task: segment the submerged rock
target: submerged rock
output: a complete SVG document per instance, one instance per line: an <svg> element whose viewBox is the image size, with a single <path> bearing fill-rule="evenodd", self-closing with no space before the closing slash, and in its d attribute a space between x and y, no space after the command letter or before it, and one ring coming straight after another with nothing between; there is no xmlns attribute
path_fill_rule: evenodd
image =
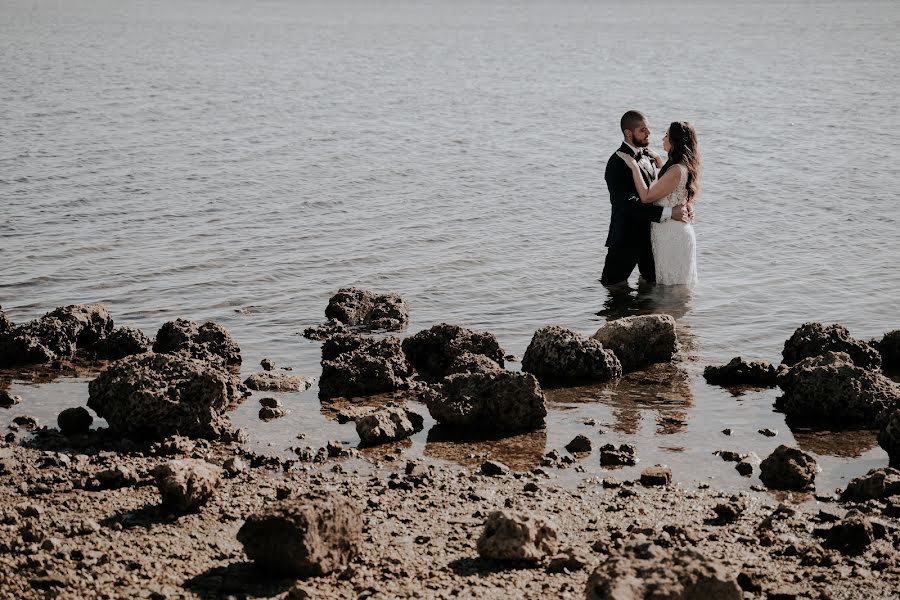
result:
<svg viewBox="0 0 900 600"><path fill-rule="evenodd" d="M840 499L844 502L863 502L875 499L881 499L900 494L900 470L888 467L884 468L872 469L865 475L855 478L849 482L846 488L842 493Z"/></svg>
<svg viewBox="0 0 900 600"><path fill-rule="evenodd" d="M154 341L137 328L123 326L115 329L97 344L95 351L98 357L111 360L116 360L128 356L150 352Z"/></svg>
<svg viewBox="0 0 900 600"><path fill-rule="evenodd" d="M331 298L325 312L326 318L348 326L358 326L374 329L399 330L406 326L409 321L409 308L405 300L397 294L381 294L357 288L342 288Z"/></svg>
<svg viewBox="0 0 900 600"><path fill-rule="evenodd" d="M201 324L185 319L177 319L164 324L157 333L153 347L153 351L157 353L172 354L180 353L199 360L210 361L226 365L240 365L242 361L240 347L225 328L212 322Z"/></svg>
<svg viewBox="0 0 900 600"><path fill-rule="evenodd" d="M322 345L322 373L319 385L319 396L323 398L362 396L393 391L406 387L412 370L402 350L399 339L392 337L381 339L374 339L358 335L340 334L329 339Z"/></svg>
<svg viewBox="0 0 900 600"><path fill-rule="evenodd" d="M703 376L709 384L725 386L749 385L761 387L773 387L777 385L778 373L777 369L769 363L758 361L747 362L740 357L734 357L728 364L720 366L707 366L704 370Z"/></svg>
<svg viewBox="0 0 900 600"><path fill-rule="evenodd" d="M301 392L310 388L314 382L313 378L294 376L283 373L268 371L263 371L249 376L244 382L247 388L258 391L272 391Z"/></svg>
<svg viewBox="0 0 900 600"><path fill-rule="evenodd" d="M538 562L545 557L553 556L558 548L558 538L557 529L554 523L542 517L528 513L518 513L504 510L491 512L488 516L482 533L477 542L477 550L481 557L494 560Z"/></svg>
<svg viewBox="0 0 900 600"><path fill-rule="evenodd" d="M107 420L111 429L123 435L140 438L161 439L178 434L186 436L213 439L228 438L234 431L224 412L240 402L237 381L231 374L209 363L179 355L149 353L125 358L113 363L89 384L88 407Z"/></svg>
<svg viewBox="0 0 900 600"><path fill-rule="evenodd" d="M608 322L595 333L591 338L602 343L604 347L613 351L621 363L623 370L627 372L654 363L671 361L678 348L674 318L669 315L657 314L626 317Z"/></svg>
<svg viewBox="0 0 900 600"><path fill-rule="evenodd" d="M423 429L423 419L421 415L400 407L391 407L377 410L356 419L355 424L356 430L363 445L373 445L407 438Z"/></svg>
<svg viewBox="0 0 900 600"><path fill-rule="evenodd" d="M180 460L172 460L155 468L153 473L162 498L162 505L175 513L184 513L196 510L211 498L221 483L222 469L203 460L191 459Z"/></svg>
<svg viewBox="0 0 900 600"><path fill-rule="evenodd" d="M0 331L0 368L10 366L46 363L62 358L73 358L77 350L92 351L97 344L113 331L113 322L106 308L98 303L85 305L74 305L58 308L37 319L16 327L7 327L5 331Z"/></svg>
<svg viewBox="0 0 900 600"><path fill-rule="evenodd" d="M489 332L477 333L462 327L445 324L438 324L403 340L402 347L409 361L420 375L428 381L437 382L452 373L458 373L462 360L472 362L472 357L464 358L464 354L481 355L494 362L499 368L504 366L504 352L495 336ZM484 371L483 364L477 371Z"/></svg>
<svg viewBox="0 0 900 600"><path fill-rule="evenodd" d="M768 488L773 489L800 491L813 491L815 486L815 478L818 471L818 466L814 458L798 449L780 445L773 453L763 460L760 466L760 479Z"/></svg>
<svg viewBox="0 0 900 600"><path fill-rule="evenodd" d="M303 332L303 336L308 339L318 341L323 341L337 334L352 333L352 329L333 320L329 320L328 322L317 326L306 328Z"/></svg>
<svg viewBox="0 0 900 600"><path fill-rule="evenodd" d="M882 367L884 371L892 373L900 372L900 330L895 330L885 334L881 340L874 343L873 345L879 351L882 361Z"/></svg>
<svg viewBox="0 0 900 600"><path fill-rule="evenodd" d="M743 593L735 576L729 573L723 565L693 549L669 550L645 541L633 541L627 546L622 554L612 555L591 574L587 583L586 600L638 600L664 598L668 600L743 600Z"/></svg>
<svg viewBox="0 0 900 600"><path fill-rule="evenodd" d="M301 577L320 576L346 568L351 560L357 555L362 542L362 515L359 509L344 497L336 494L328 496L322 495L288 499L268 506L248 518L237 534L238 541L242 544L247 555L261 569L280 576Z"/></svg>
<svg viewBox="0 0 900 600"><path fill-rule="evenodd" d="M594 381L608 381L622 376L622 366L614 353L597 340L584 337L570 330L557 326L546 326L536 331L522 359L522 371L534 374L543 385L554 383L574 383Z"/></svg>
<svg viewBox="0 0 900 600"><path fill-rule="evenodd" d="M439 423L476 429L506 432L529 430L542 426L547 413L543 393L534 375L505 371L491 373L467 373L451 375L443 383L425 392L425 401L432 417Z"/></svg>
<svg viewBox="0 0 900 600"><path fill-rule="evenodd" d="M807 358L823 355L830 352L848 354L856 366L865 369L879 369L881 365L881 357L877 350L865 342L852 338L847 328L839 324L825 325L815 322L808 322L799 327L785 343L782 355L784 364L792 366Z"/></svg>
<svg viewBox="0 0 900 600"><path fill-rule="evenodd" d="M61 432L67 435L82 434L88 432L93 421L91 414L83 407L66 408L58 414L57 423Z"/></svg>
<svg viewBox="0 0 900 600"><path fill-rule="evenodd" d="M776 400L775 406L789 417L803 421L832 423L847 428L873 428L882 426L891 412L900 405L900 387L880 373L858 367L846 353L828 352L822 355L803 359L778 380L785 394Z"/></svg>

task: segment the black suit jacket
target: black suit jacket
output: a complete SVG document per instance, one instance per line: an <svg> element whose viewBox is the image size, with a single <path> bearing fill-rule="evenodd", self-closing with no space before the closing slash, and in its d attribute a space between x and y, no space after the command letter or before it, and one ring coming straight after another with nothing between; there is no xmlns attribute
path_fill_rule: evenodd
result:
<svg viewBox="0 0 900 600"><path fill-rule="evenodd" d="M646 249L650 247L650 222L660 222L663 211L662 207L641 203L634 182L631 169L621 158L613 154L606 164L605 179L610 195L612 210L608 236L605 245L611 248L623 248ZM641 169L647 184L656 179L657 171L654 163L651 174ZM623 142L619 150L633 156L631 149Z"/></svg>

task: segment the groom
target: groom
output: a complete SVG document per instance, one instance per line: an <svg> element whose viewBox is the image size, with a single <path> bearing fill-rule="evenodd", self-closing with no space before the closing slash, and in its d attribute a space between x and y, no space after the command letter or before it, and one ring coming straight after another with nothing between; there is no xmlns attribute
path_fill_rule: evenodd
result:
<svg viewBox="0 0 900 600"><path fill-rule="evenodd" d="M601 278L601 285L608 286L627 281L636 266L644 280L652 283L656 281L655 268L650 236L651 222L664 222L671 219L690 223L693 217L691 208L684 209L680 206L666 208L641 203L634 182L631 170L623 160L613 154L606 164L605 177L612 206L611 220L606 245L608 250ZM650 130L644 115L637 111L628 111L622 117L620 122L624 140L618 150L634 156L637 160L644 180L648 186L657 178L660 158L649 149Z"/></svg>

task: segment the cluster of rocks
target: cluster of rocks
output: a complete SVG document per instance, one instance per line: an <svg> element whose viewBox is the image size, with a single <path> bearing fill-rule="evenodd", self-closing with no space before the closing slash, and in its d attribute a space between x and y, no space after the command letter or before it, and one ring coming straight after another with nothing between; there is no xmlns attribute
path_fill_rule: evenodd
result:
<svg viewBox="0 0 900 600"><path fill-rule="evenodd" d="M385 330L392 331L404 329L409 323L409 308L406 300L397 294L381 294L358 288L343 288L331 297L325 311L327 323L306 329L302 334L307 338L320 341L339 333L348 333L359 330L371 331L376 330Z"/></svg>

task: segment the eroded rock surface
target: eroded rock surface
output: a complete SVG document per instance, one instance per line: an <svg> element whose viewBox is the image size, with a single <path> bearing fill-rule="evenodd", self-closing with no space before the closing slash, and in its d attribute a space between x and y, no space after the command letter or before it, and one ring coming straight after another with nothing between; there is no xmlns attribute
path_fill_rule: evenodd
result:
<svg viewBox="0 0 900 600"><path fill-rule="evenodd" d="M412 370L401 347L399 339L392 337L377 339L351 334L340 334L326 340L322 347L322 373L319 385L319 395L324 398L362 396L402 389L407 386Z"/></svg>
<svg viewBox="0 0 900 600"><path fill-rule="evenodd" d="M293 498L272 504L248 518L237 534L238 540L243 544L246 554L260 569L284 576L302 577L319 576L347 567L351 559L355 557L362 542L362 518L360 510L345 498L336 494L328 496L322 495L300 498Z"/></svg>
<svg viewBox="0 0 900 600"><path fill-rule="evenodd" d="M390 407L376 410L355 419L355 427L363 445L373 445L396 440L404 439L422 430L423 426L423 417L418 414L401 407Z"/></svg>
<svg viewBox="0 0 900 600"><path fill-rule="evenodd" d="M244 382L247 388L258 391L272 391L301 392L310 388L314 381L313 379L308 377L294 376L282 372L270 371L263 371L249 376Z"/></svg>
<svg viewBox="0 0 900 600"><path fill-rule="evenodd" d="M74 357L77 350L92 351L96 345L113 331L113 322L106 308L99 304L62 306L40 318L18 326L4 325L6 331L0 331L0 367L44 363L58 359Z"/></svg>
<svg viewBox="0 0 900 600"><path fill-rule="evenodd" d="M483 531L477 543L478 554L484 558L507 561L521 561L536 562L545 557L553 556L558 548L558 537L556 527L551 521L535 514L503 510L490 513L486 520Z"/></svg>
<svg viewBox="0 0 900 600"><path fill-rule="evenodd" d="M226 365L240 365L242 361L240 347L225 328L212 322L201 324L185 319L177 319L164 324L157 333L153 347L153 351L157 353L173 354L180 353L199 360L210 361Z"/></svg>
<svg viewBox="0 0 900 600"><path fill-rule="evenodd" d="M819 469L815 460L812 456L798 449L780 445L773 453L763 460L760 466L760 479L767 487L774 489L798 491L812 491L815 486L815 478Z"/></svg>
<svg viewBox="0 0 900 600"><path fill-rule="evenodd" d="M534 374L543 385L597 381L608 381L622 376L622 366L613 351L604 348L603 344L595 339L587 338L567 329L557 326L546 326L536 331L522 359L522 371Z"/></svg>
<svg viewBox="0 0 900 600"><path fill-rule="evenodd" d="M431 416L440 423L455 426L463 426L474 429L507 432L529 430L542 426L547 413L543 393L534 375L504 371L490 373L467 373L451 375L441 384L427 391L424 396Z"/></svg>
<svg viewBox="0 0 900 600"><path fill-rule="evenodd" d="M409 307L405 300L398 294L381 294L357 288L342 288L330 300L325 312L325 317L347 326L359 326L372 329L400 330L409 323Z"/></svg>
<svg viewBox="0 0 900 600"><path fill-rule="evenodd" d="M58 414L57 421L58 426L62 433L69 435L85 433L89 430L94 418L84 407L74 407L65 409Z"/></svg>
<svg viewBox="0 0 900 600"><path fill-rule="evenodd" d="M828 352L822 355L805 358L791 368L786 374L779 378L779 383L785 394L776 400L776 408L784 412L788 417L803 421L832 423L844 428L876 428L884 425L890 413L900 405L900 387L879 372L861 368L853 362L850 356L842 352Z"/></svg>
<svg viewBox="0 0 900 600"><path fill-rule="evenodd" d="M900 330L895 330L885 334L881 340L877 341L874 345L880 353L882 361L882 367L885 372L896 373L900 372Z"/></svg>
<svg viewBox="0 0 900 600"><path fill-rule="evenodd" d="M900 494L900 470L888 467L884 468L872 469L866 474L850 481L841 495L841 501L862 502L875 499L881 499Z"/></svg>
<svg viewBox="0 0 900 600"><path fill-rule="evenodd" d="M460 360L472 361L471 357L465 359L464 354L481 355L503 368L505 354L495 336L488 332L475 332L459 326L444 324L439 324L403 340L402 347L409 361L420 375L426 380L434 382L439 381L453 372L459 372Z"/></svg>
<svg viewBox="0 0 900 600"><path fill-rule="evenodd" d="M627 317L608 322L591 337L602 343L604 347L613 351L620 361L624 371L631 371L652 363L671 361L678 348L674 318L669 315L658 314Z"/></svg>
<svg viewBox="0 0 900 600"><path fill-rule="evenodd" d="M238 404L240 400L236 379L227 371L217 368L210 363L180 355L149 353L125 358L113 363L94 380L90 382L88 406L108 422L109 426L119 433L140 438L162 439L177 434L193 437L219 439L234 432L225 414L226 410Z"/></svg>
<svg viewBox="0 0 900 600"><path fill-rule="evenodd" d="M838 324L826 325L816 322L808 322L799 327L785 343L782 355L784 364L792 366L807 358L823 355L829 352L840 352L848 354L856 366L865 369L877 369L881 367L881 357L878 351L867 343L851 337L846 327Z"/></svg>
<svg viewBox="0 0 900 600"><path fill-rule="evenodd" d="M777 385L778 373L776 368L769 363L758 361L745 361L740 357L734 357L727 365L717 366L707 366L704 370L703 376L709 384L714 385L728 386L747 385L763 387L773 387Z"/></svg>
<svg viewBox="0 0 900 600"><path fill-rule="evenodd" d="M150 352L154 341L137 328L123 326L115 329L97 344L95 351L99 357L111 360L116 360L128 356Z"/></svg>
<svg viewBox="0 0 900 600"><path fill-rule="evenodd" d="M162 503L164 507L177 513L183 513L197 510L211 498L220 484L223 470L219 467L197 459L173 460L156 467L153 473L162 498Z"/></svg>

